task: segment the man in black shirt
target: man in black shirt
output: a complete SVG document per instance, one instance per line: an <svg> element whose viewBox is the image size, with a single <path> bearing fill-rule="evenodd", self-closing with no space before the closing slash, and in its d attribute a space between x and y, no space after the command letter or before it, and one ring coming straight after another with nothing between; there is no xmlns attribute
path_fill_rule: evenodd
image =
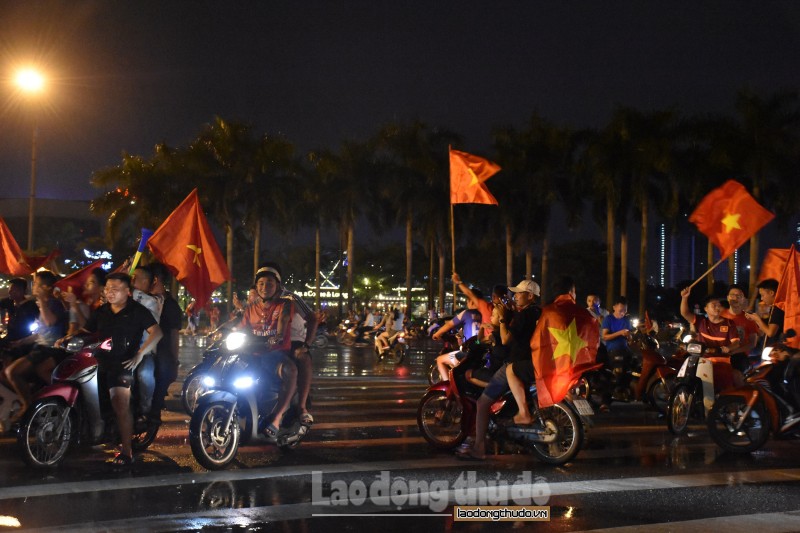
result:
<svg viewBox="0 0 800 533"><path fill-rule="evenodd" d="M4 353L4 360L8 354L9 359L15 359L28 352L31 346L15 348L15 342L31 335L31 326L37 319L39 315L39 309L35 300L26 298L27 281L22 278L14 278L9 283L9 297L0 300L0 307L8 316L6 336L0 340L0 346L8 353Z"/></svg>
<svg viewBox="0 0 800 533"><path fill-rule="evenodd" d="M157 343L162 337L161 331L153 316L147 308L131 299L131 279L127 274L113 273L107 276L104 291L107 303L94 311L81 332L96 333L103 338L112 338L112 347L109 353L98 353L98 373L100 380L108 386L112 405L116 417L121 443L121 451L111 463L117 466L127 466L133 464L132 447L133 418L131 411L131 388L133 381L133 373L153 343ZM149 335L143 344L142 337L145 330Z"/></svg>
<svg viewBox="0 0 800 533"><path fill-rule="evenodd" d="M170 275L165 265L161 263L149 263L149 267L152 273L151 294L164 298L159 323L163 336L158 343L156 350L155 389L153 395L150 417L155 420L160 421L161 413L165 406L165 399L170 385L177 378L179 362L179 333L182 323L182 311L179 305L172 295L166 289L166 285L170 280Z"/></svg>

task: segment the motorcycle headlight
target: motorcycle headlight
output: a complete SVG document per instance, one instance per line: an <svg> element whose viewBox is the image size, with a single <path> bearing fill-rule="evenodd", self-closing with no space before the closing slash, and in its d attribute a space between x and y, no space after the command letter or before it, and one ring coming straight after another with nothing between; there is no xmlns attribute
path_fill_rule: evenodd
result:
<svg viewBox="0 0 800 533"><path fill-rule="evenodd" d="M243 377L236 378L233 383L234 388L241 389L247 389L253 386L254 382L253 378L249 376L241 376Z"/></svg>
<svg viewBox="0 0 800 533"><path fill-rule="evenodd" d="M202 382L203 386L207 388L211 388L215 387L216 381L214 377L210 376L207 376L203 377Z"/></svg>
<svg viewBox="0 0 800 533"><path fill-rule="evenodd" d="M31 333L35 333L38 329L39 328L39 324L38 321L35 321L30 324L29 329Z"/></svg>
<svg viewBox="0 0 800 533"><path fill-rule="evenodd" d="M693 336L690 334L688 334L684 336L682 340L683 343L688 343L692 341L693 340Z"/></svg>
<svg viewBox="0 0 800 533"><path fill-rule="evenodd" d="M72 353L76 353L82 349L85 343L84 339L80 337L72 337L67 343L66 347L66 351Z"/></svg>
<svg viewBox="0 0 800 533"><path fill-rule="evenodd" d="M640 322L638 318L634 318L632 319L631 320L631 324L634 329L635 329L638 327L639 323Z"/></svg>
<svg viewBox="0 0 800 533"><path fill-rule="evenodd" d="M765 347L762 352L761 360L764 361L771 361L771 357L770 356L773 349L773 347Z"/></svg>
<svg viewBox="0 0 800 533"><path fill-rule="evenodd" d="M243 346L245 342L247 337L245 333L239 332L231 332L227 337L225 341L226 347L229 351L233 351L237 350Z"/></svg>

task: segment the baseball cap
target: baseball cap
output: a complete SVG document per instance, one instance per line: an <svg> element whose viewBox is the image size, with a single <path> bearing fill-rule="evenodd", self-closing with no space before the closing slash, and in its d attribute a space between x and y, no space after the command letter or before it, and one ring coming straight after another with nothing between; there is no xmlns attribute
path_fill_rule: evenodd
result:
<svg viewBox="0 0 800 533"><path fill-rule="evenodd" d="M509 287L509 290L513 292L528 292L536 296L540 296L540 288L539 284L534 281L528 280L522 280L517 286L513 287Z"/></svg>

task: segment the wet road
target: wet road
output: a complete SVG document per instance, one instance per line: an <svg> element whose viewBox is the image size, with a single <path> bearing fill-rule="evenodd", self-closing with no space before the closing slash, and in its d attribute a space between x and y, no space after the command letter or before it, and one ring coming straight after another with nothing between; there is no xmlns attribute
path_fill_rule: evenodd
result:
<svg viewBox="0 0 800 533"><path fill-rule="evenodd" d="M722 453L699 426L687 437L673 438L655 414L640 404L614 404L611 412L597 415L585 447L573 462L561 467L549 467L526 455L493 455L486 463L465 463L428 447L416 427L416 406L426 388L425 373L437 347L427 340L413 347L405 367L375 363L371 349L330 347L314 354L313 411L316 421L308 440L295 450L283 452L265 444L244 446L236 463L223 472L207 472L194 461L187 442L189 417L180 411L175 384L157 443L141 456L131 472L112 473L104 463L114 452L110 449L84 449L73 452L59 469L43 472L31 470L20 461L12 438L0 437L0 531L28 529L51 531L97 530L116 531L370 531L524 529L547 531L574 531L606 528L623 531L800 531L800 441L770 441L762 451L741 457ZM453 522L453 505L515 502L550 506L551 522ZM186 337L181 356L186 371L199 359L203 350Z"/></svg>

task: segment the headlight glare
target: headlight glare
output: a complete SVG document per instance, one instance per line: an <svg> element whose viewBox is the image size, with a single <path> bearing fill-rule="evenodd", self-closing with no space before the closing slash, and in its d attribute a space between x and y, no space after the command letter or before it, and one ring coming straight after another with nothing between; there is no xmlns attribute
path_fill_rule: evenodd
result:
<svg viewBox="0 0 800 533"><path fill-rule="evenodd" d="M225 341L226 347L229 351L234 351L242 347L245 342L247 337L245 333L239 332L234 332L229 334Z"/></svg>

